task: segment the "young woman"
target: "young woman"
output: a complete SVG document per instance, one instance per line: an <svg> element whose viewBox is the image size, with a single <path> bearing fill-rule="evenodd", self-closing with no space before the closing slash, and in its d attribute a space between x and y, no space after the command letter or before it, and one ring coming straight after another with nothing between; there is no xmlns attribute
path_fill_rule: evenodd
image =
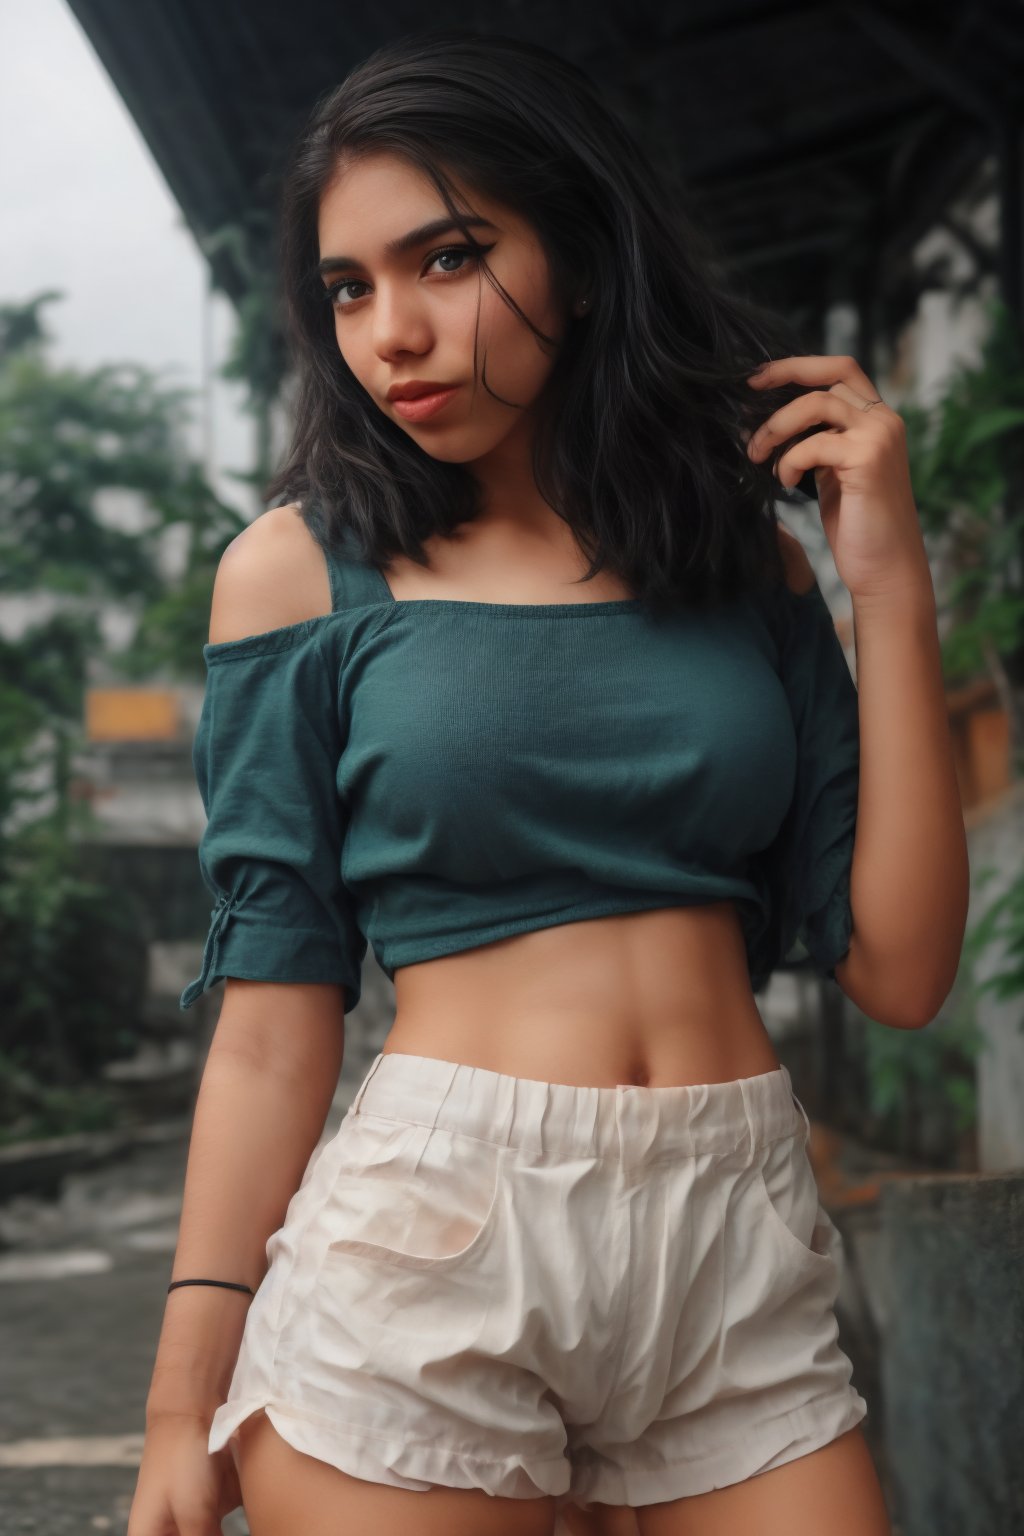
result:
<svg viewBox="0 0 1024 1536"><path fill-rule="evenodd" d="M852 358L799 355L779 323L727 291L677 201L581 72L545 50L503 38L434 31L379 50L316 107L287 174L282 264L297 365L294 442L262 515L226 551L217 574L195 765L208 817L199 857L216 904L201 969L181 1004L226 977L224 1001L197 1105L172 1287L147 1407L147 1441L129 1536L209 1530L243 1497L253 1536L361 1531L531 1536L559 1529L663 1536L785 1529L788 1536L882 1536L890 1529L835 1317L843 1248L814 1185L806 1119L753 998L795 943L871 1017L896 1029L924 1026L952 987L966 917L967 857L944 706L931 580L909 481L901 422ZM319 1145L368 942L396 990L395 1023L335 1137ZM814 471L827 543L855 606L857 687L804 551L775 519L775 497Z"/></svg>

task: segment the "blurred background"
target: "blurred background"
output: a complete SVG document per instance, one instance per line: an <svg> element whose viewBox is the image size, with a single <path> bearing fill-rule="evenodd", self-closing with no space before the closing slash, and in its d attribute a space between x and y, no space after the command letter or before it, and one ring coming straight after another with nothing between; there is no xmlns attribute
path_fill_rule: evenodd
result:
<svg viewBox="0 0 1024 1536"><path fill-rule="evenodd" d="M420 6L407 0L351 11L316 0L0 0L0 1235L0 1508L4 1532L124 1531L141 1450L145 1400L176 1237L192 1107L223 987L183 1014L177 997L198 970L211 906L195 857L204 817L191 767L214 571L225 544L265 506L258 495L287 438L289 380L274 296L273 211L282 158L316 97L388 36L429 25L461 24L534 39L580 62L603 88L655 160L683 186L737 287L788 314L811 352L852 352L907 424L913 481L938 599L948 706L972 863L972 907L957 985L939 1016L921 1032L883 1028L792 955L756 1001L812 1121L811 1153L822 1197L845 1239L840 1335L870 1409L865 1426L899 1536L1019 1536L1024 1514L1024 690L1024 7L1010 0L814 4L761 0ZM390 1025L394 992L368 952L361 1004L346 1020L345 1065L325 1135L332 1135ZM778 510L811 556L855 676L851 613L812 501L795 491Z"/></svg>

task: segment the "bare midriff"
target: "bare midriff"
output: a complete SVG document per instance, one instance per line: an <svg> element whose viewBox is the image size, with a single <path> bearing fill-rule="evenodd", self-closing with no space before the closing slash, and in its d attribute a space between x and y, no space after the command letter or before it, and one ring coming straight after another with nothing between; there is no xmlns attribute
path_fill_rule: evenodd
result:
<svg viewBox="0 0 1024 1536"><path fill-rule="evenodd" d="M752 994L741 930L733 903L720 902L608 916L554 926L399 969L395 974L396 1017L381 1050L438 1058L514 1076L581 1086L704 1084L776 1071L779 1061Z"/></svg>

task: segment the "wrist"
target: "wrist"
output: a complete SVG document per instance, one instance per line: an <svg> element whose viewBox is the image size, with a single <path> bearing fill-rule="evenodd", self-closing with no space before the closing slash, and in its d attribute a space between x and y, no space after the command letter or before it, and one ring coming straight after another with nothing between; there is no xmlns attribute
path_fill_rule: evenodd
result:
<svg viewBox="0 0 1024 1536"><path fill-rule="evenodd" d="M209 1421L218 1405L225 1400L236 1362L251 1298L232 1290L199 1286L178 1288L168 1295L146 1406L147 1423L158 1417L194 1416Z"/></svg>
<svg viewBox="0 0 1024 1536"><path fill-rule="evenodd" d="M147 1423L160 1418L195 1418L208 1423L219 1405L226 1400L237 1357L237 1346L233 1337L224 1353L211 1350L205 1352L184 1341L177 1347L164 1340L159 1347L150 1380L145 1409Z"/></svg>
<svg viewBox="0 0 1024 1536"><path fill-rule="evenodd" d="M157 1371L154 1376L145 1405L145 1424L147 1429L158 1423L166 1422L184 1424L191 1420L198 1426L208 1430L216 1409L226 1399L227 1391L206 1389L191 1376L179 1374L176 1380Z"/></svg>
<svg viewBox="0 0 1024 1536"><path fill-rule="evenodd" d="M887 574L886 579L869 588L850 591L854 614L876 610L913 608L933 610L937 604L930 569L926 561L920 564L911 565L900 571L893 570Z"/></svg>
<svg viewBox="0 0 1024 1536"><path fill-rule="evenodd" d="M145 1428L147 1432L159 1425L187 1426L190 1422L196 1431L208 1435L215 1407L201 1410L193 1407L176 1408L158 1403L151 1404L147 1401L145 1412Z"/></svg>

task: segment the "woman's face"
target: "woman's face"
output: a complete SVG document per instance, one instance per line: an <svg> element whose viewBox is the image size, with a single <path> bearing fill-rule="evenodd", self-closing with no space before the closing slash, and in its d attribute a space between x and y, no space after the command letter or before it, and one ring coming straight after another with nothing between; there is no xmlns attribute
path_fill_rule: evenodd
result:
<svg viewBox="0 0 1024 1536"><path fill-rule="evenodd" d="M318 229L322 280L332 305L338 346L349 369L376 405L433 458L466 465L498 449L515 429L528 436L530 412L553 368L558 349L543 346L488 282L457 226L418 236L404 249L388 249L428 224L449 224L449 214L430 180L396 156L382 153L355 161L338 173L321 200ZM539 329L560 342L569 320L555 305L546 255L532 229L508 209L472 193L455 181L461 206L473 208L470 226L498 280ZM420 420L406 418L387 392L414 380L457 386L441 409ZM486 358L487 386L473 387L475 341L479 372Z"/></svg>

